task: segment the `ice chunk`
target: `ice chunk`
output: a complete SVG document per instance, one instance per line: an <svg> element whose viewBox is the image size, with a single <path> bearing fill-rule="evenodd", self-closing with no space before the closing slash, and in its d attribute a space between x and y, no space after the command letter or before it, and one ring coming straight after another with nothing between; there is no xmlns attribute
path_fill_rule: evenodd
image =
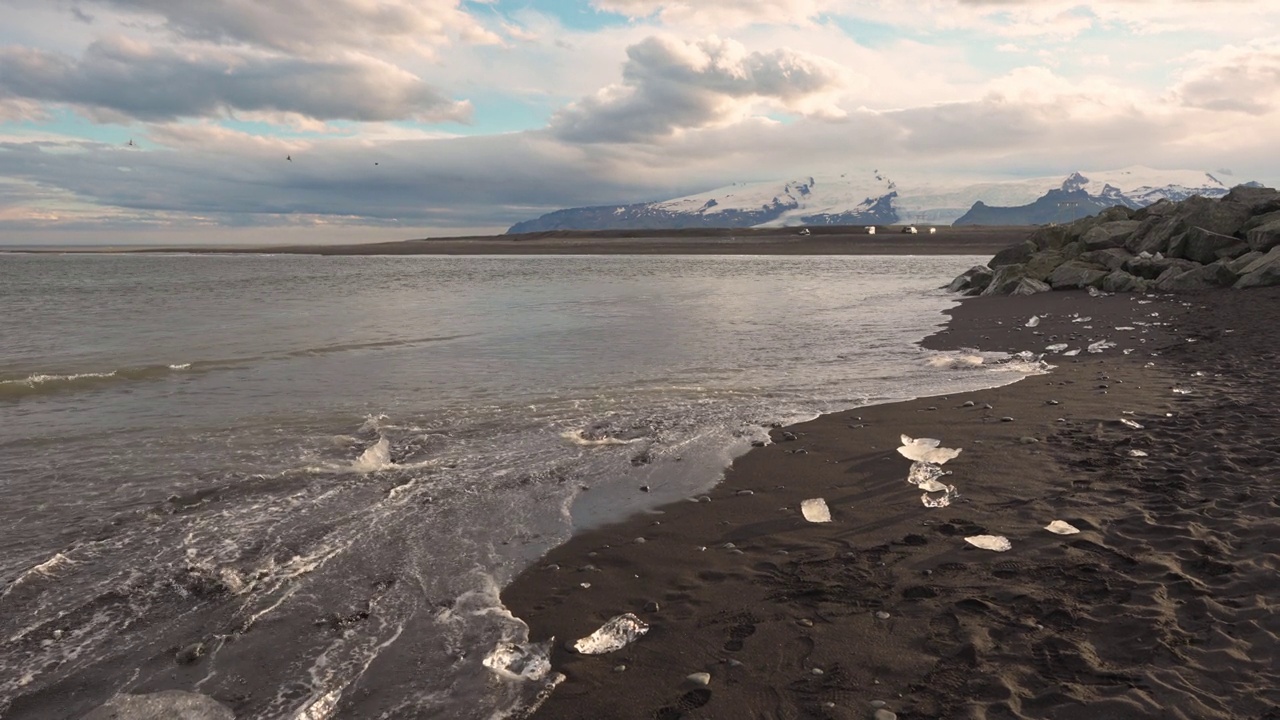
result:
<svg viewBox="0 0 1280 720"><path fill-rule="evenodd" d="M1072 323L1081 323L1093 321L1091 316L1078 316L1072 319Z"/></svg>
<svg viewBox="0 0 1280 720"><path fill-rule="evenodd" d="M1123 418L1119 421L1124 425L1132 429L1139 430L1144 429L1144 426L1135 421Z"/></svg>
<svg viewBox="0 0 1280 720"><path fill-rule="evenodd" d="M1101 340L1090 344L1087 348L1088 353L1100 353L1107 349L1117 346L1114 342L1107 340Z"/></svg>
<svg viewBox="0 0 1280 720"><path fill-rule="evenodd" d="M1172 392L1176 394L1185 395L1191 394L1192 392L1191 390L1182 388L1173 388Z"/></svg>
<svg viewBox="0 0 1280 720"><path fill-rule="evenodd" d="M910 467L907 481L913 485L922 486L926 483L933 482L947 474L936 464L925 462L915 462Z"/></svg>
<svg viewBox="0 0 1280 720"><path fill-rule="evenodd" d="M1045 352L1057 353L1066 350L1068 346L1066 343L1057 343L1046 346Z"/></svg>
<svg viewBox="0 0 1280 720"><path fill-rule="evenodd" d="M959 455L962 449L954 449L938 447L941 441L933 438L919 438L913 439L903 434L901 438L903 445L898 448L899 453L913 462L926 462L941 465Z"/></svg>
<svg viewBox="0 0 1280 720"><path fill-rule="evenodd" d="M1026 327L1033 328L1037 327L1040 323L1040 317L1032 315L1026 323Z"/></svg>
<svg viewBox="0 0 1280 720"><path fill-rule="evenodd" d="M1148 457L1148 453L1142 450L1138 449L1131 449L1127 452L1130 457Z"/></svg>
<svg viewBox="0 0 1280 720"><path fill-rule="evenodd" d="M1092 286L1088 286L1088 294L1092 297L1098 297L1108 295L1105 293Z"/></svg>
<svg viewBox="0 0 1280 720"><path fill-rule="evenodd" d="M966 542L979 548L1000 552L1004 552L1009 550L1013 547L1007 537L990 535L977 535L965 537Z"/></svg>
<svg viewBox="0 0 1280 720"><path fill-rule="evenodd" d="M1081 531L1070 524L1060 520L1055 520L1044 528L1053 533L1061 535L1068 535L1077 534Z"/></svg>
<svg viewBox="0 0 1280 720"><path fill-rule="evenodd" d="M955 486L946 485L941 491L935 491L943 493L939 496L932 496L928 490L920 496L922 503L925 507L936 508L949 507L953 500L959 498L959 493Z"/></svg>
<svg viewBox="0 0 1280 720"><path fill-rule="evenodd" d="M519 644L508 642L500 643L482 661L483 665L503 677L514 680L540 681L550 673L551 667L548 652L552 639L544 643Z"/></svg>
<svg viewBox="0 0 1280 720"><path fill-rule="evenodd" d="M1132 331L1136 329L1135 327L1131 326L1118 326L1114 328L1117 331Z"/></svg>
<svg viewBox="0 0 1280 720"><path fill-rule="evenodd" d="M831 522L831 515L824 499L820 498L802 500L801 506L801 510L804 517L808 522L821 523Z"/></svg>
<svg viewBox="0 0 1280 720"><path fill-rule="evenodd" d="M1080 350L1078 349L1073 349L1063 353L1064 356L1075 356L1079 354Z"/></svg>
<svg viewBox="0 0 1280 720"><path fill-rule="evenodd" d="M648 632L649 626L632 613L626 613L611 619L588 637L580 639L574 643L573 647L576 652L588 655L596 655L615 651L624 647Z"/></svg>

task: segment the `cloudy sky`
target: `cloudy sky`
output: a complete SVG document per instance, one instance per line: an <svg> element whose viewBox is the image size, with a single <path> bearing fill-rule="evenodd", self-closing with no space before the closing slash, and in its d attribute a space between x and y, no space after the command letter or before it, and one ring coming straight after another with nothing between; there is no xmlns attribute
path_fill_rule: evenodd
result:
<svg viewBox="0 0 1280 720"><path fill-rule="evenodd" d="M0 243L354 241L494 231L560 207L665 199L734 182L878 170L890 176L995 180L1134 165L1207 170L1275 186L1280 177L1280 3L1270 0L319 0L0 0Z"/></svg>

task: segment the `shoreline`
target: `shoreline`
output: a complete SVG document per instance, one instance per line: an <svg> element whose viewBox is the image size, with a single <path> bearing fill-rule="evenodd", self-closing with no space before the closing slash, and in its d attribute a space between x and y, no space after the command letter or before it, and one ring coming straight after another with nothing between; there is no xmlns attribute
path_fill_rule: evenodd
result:
<svg viewBox="0 0 1280 720"><path fill-rule="evenodd" d="M1162 542L1127 525L1153 516L1143 497L1100 476L1096 466L1140 475L1171 458L1133 458L1127 451L1170 444L1154 427L1190 421L1192 408L1204 413L1205 395L1172 393L1173 384L1192 384L1185 363L1206 361L1204 346L1184 342L1184 323L1214 337L1212 316L1192 309L1222 295L1153 298L1059 292L1023 298L977 298L961 301L945 328L919 342L928 349L1038 350L1050 341L1111 336L1119 345L1098 355L1054 356L1054 371L989 390L857 408L772 432L774 443L737 458L704 502L678 502L616 524L576 534L503 589L504 604L529 625L535 643L553 636L552 667L568 676L533 718L869 717L878 704L903 718L1005 717L1260 717L1277 684L1254 664L1252 685L1214 696L1225 709L1202 697L1205 678L1169 678L1169 659L1186 658L1184 608L1223 566L1178 553L1176 525L1158 525L1175 543L1151 561L1137 551ZM910 463L896 452L899 435L937 438L964 451L946 467L962 498L949 508L923 508L916 488L904 482ZM601 657L572 654L564 645L626 611L650 624L650 633L623 649ZM825 497L835 522L807 524L797 511L800 499ZM967 546L962 537L986 533L1008 536L1014 549L996 554ZM1056 518L1080 527L1080 535L1060 537L1040 529ZM1271 637L1251 636L1263 661L1277 652ZM1279 317L1280 293L1250 293ZM1230 298L1234 324L1250 322L1239 294ZM1169 572L1185 578L1186 594L1164 587ZM702 671L712 676L706 687L691 686L684 678ZM1035 330L1024 327L1031 314L1046 315ZM1092 323L1072 323L1071 313L1094 316ZM1137 326L1135 322L1172 322L1172 327ZM1144 424L1142 431L1124 427L1121 418ZM1185 436L1179 443L1214 441Z"/></svg>
<svg viewBox="0 0 1280 720"><path fill-rule="evenodd" d="M479 236L328 245L182 246L129 246L77 247L0 249L0 254L139 254L162 253L201 254L288 254L330 256L474 255L651 254L848 255L989 255L1026 239L1033 228L1020 226L966 226L940 228L938 234L904 234L888 229L878 235L868 235L860 229L847 227L813 228L810 236L799 236L794 229L711 229L664 231L563 231L504 236Z"/></svg>

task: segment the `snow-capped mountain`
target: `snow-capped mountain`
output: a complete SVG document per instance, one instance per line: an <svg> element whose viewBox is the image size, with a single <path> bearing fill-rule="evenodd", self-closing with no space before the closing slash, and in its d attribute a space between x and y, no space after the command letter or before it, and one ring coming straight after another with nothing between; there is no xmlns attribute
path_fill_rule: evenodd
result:
<svg viewBox="0 0 1280 720"><path fill-rule="evenodd" d="M738 183L701 193L660 202L564 209L513 226L508 233L556 230L661 229L711 227L790 227L806 225L965 224L1036 224L1054 221L1066 207L1076 219L1118 204L1138 209L1162 199L1178 201L1193 195L1221 198L1230 188L1210 173L1190 170L1159 170L1132 166L1121 170L1077 172L1068 176L950 185L925 182L895 182L880 172L842 174L837 177L809 177L777 182Z"/></svg>

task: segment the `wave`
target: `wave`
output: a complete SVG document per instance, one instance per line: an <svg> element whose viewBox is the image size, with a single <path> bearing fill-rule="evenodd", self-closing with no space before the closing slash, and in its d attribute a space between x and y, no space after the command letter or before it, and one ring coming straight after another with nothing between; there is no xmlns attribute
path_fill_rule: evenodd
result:
<svg viewBox="0 0 1280 720"><path fill-rule="evenodd" d="M0 379L0 400L18 400L36 396L100 389L115 384L163 379L175 374L196 370L209 370L230 365L233 361L210 361L203 363L183 363L150 365L93 372L67 373L63 374L38 372L19 378Z"/></svg>

